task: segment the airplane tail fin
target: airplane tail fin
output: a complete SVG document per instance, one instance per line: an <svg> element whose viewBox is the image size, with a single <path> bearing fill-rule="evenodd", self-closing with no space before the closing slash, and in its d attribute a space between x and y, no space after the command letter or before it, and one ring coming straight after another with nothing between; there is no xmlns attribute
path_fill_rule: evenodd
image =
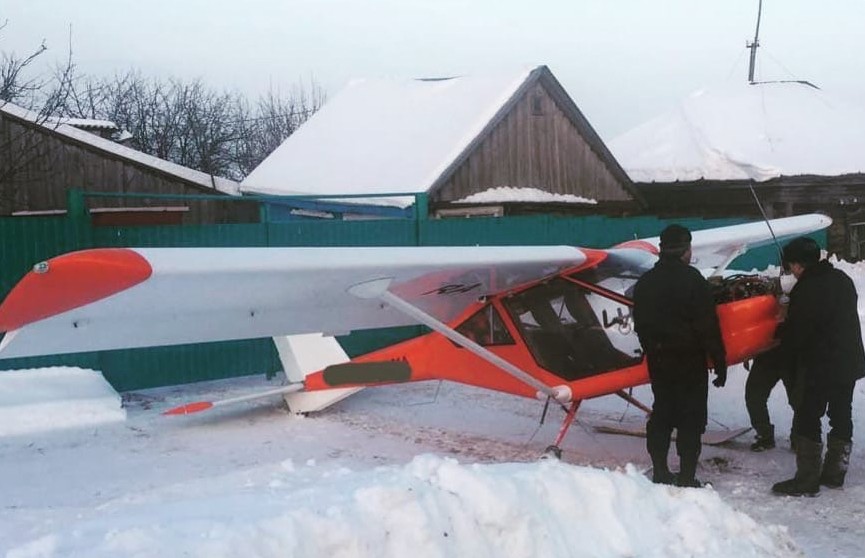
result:
<svg viewBox="0 0 865 558"><path fill-rule="evenodd" d="M287 336L273 337L284 371L290 383L302 382L307 375L333 365L349 362L349 358L334 337L317 333ZM283 396L291 411L295 413L302 413L320 411L358 391L363 388L337 388L329 390L306 392L287 393Z"/></svg>

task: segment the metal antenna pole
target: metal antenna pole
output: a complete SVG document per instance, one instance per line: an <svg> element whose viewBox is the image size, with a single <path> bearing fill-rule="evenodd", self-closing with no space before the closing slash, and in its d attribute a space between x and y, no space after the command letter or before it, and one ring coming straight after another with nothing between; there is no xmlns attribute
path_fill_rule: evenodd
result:
<svg viewBox="0 0 865 558"><path fill-rule="evenodd" d="M779 259L779 265L781 265L783 258L783 252L768 217L754 187L754 179L749 179L749 187L757 206L761 213L772 237L772 238L777 250Z"/></svg>
<svg viewBox="0 0 865 558"><path fill-rule="evenodd" d="M753 42L746 43L746 47L750 50L750 56L749 73L748 77L749 83L753 84L755 80L754 79L756 59L756 51L759 46L759 32L762 9L762 0L759 0L757 23Z"/></svg>

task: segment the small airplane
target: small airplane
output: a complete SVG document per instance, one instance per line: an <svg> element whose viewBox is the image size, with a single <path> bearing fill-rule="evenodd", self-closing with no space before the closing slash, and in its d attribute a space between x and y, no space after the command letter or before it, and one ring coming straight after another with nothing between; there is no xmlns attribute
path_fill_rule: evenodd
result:
<svg viewBox="0 0 865 558"><path fill-rule="evenodd" d="M605 250L560 246L297 248L103 248L68 253L35 265L0 304L0 358L7 358L274 336L290 383L277 389L220 401L200 401L169 410L165 414L187 414L238 401L282 393L293 412L317 411L364 387L413 381L448 380L563 405L568 410L550 453L556 455L582 400L615 393L649 412L624 389L648 383L646 363L633 327L631 290L639 277L656 263L660 240L655 237L626 242ZM705 272L713 286L729 364L742 362L773 346L781 314L779 281L756 275L724 273L732 260L750 249L823 229L832 223L828 216L812 214L693 232L693 264ZM332 336L354 330L411 325L427 325L432 332L349 360L339 349L317 364L308 354L331 350L336 343Z"/></svg>

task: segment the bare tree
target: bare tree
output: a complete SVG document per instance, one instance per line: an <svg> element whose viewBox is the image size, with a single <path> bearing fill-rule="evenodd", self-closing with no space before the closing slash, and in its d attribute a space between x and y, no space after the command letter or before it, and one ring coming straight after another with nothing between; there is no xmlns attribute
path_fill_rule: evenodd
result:
<svg viewBox="0 0 865 558"><path fill-rule="evenodd" d="M130 145L143 152L213 175L241 180L324 104L324 91L312 80L306 85L298 84L287 94L272 89L252 103L237 92L216 91L198 79L192 80L146 78L136 71L128 71L109 78L76 75L70 30L68 54L48 78L34 71L34 63L48 48L44 41L24 57L0 48L0 103L13 102L28 109L27 118L40 126L59 126L67 118L107 119L131 134ZM28 130L33 137L26 138L7 133L0 147L0 182L4 195L15 200L21 185L13 179L40 156L39 143L45 136L18 125L19 135Z"/></svg>
<svg viewBox="0 0 865 558"><path fill-rule="evenodd" d="M175 79L147 79L134 70L109 79L87 78L77 81L62 111L62 116L82 118L104 118L112 121L132 134L132 146L144 152L206 173L240 180L323 105L325 94L313 81L308 89L297 85L288 96L272 90L252 104L237 92L219 92L209 87L200 80L186 81Z"/></svg>
<svg viewBox="0 0 865 558"><path fill-rule="evenodd" d="M41 44L29 54L20 56L13 51L8 52L4 51L0 55L0 102L12 102L30 98L43 87L44 83L36 77L27 75L27 68L42 54L48 49L43 39ZM0 34L6 27L9 21L4 21L0 26Z"/></svg>
<svg viewBox="0 0 865 558"><path fill-rule="evenodd" d="M0 124L4 129L4 133L0 134L0 213L6 213L14 207L22 192L21 175L40 157L45 136L35 131L34 127L12 123L7 115L14 111L7 104L14 103L16 116L39 126L59 126L60 122L51 117L67 102L75 73L70 30L69 48L65 63L57 65L51 77L45 77L33 71L33 64L48 48L44 40L27 55L20 56L10 50L0 49L0 107L8 109L0 116ZM0 24L0 38L8 23Z"/></svg>

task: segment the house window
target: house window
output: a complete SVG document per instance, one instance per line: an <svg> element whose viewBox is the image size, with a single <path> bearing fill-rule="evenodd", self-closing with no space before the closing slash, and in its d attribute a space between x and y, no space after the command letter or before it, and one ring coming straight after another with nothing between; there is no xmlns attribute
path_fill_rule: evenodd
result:
<svg viewBox="0 0 865 558"><path fill-rule="evenodd" d="M540 116L544 114L543 109L543 97L540 95L534 95L531 100L531 105L532 115L536 116Z"/></svg>

